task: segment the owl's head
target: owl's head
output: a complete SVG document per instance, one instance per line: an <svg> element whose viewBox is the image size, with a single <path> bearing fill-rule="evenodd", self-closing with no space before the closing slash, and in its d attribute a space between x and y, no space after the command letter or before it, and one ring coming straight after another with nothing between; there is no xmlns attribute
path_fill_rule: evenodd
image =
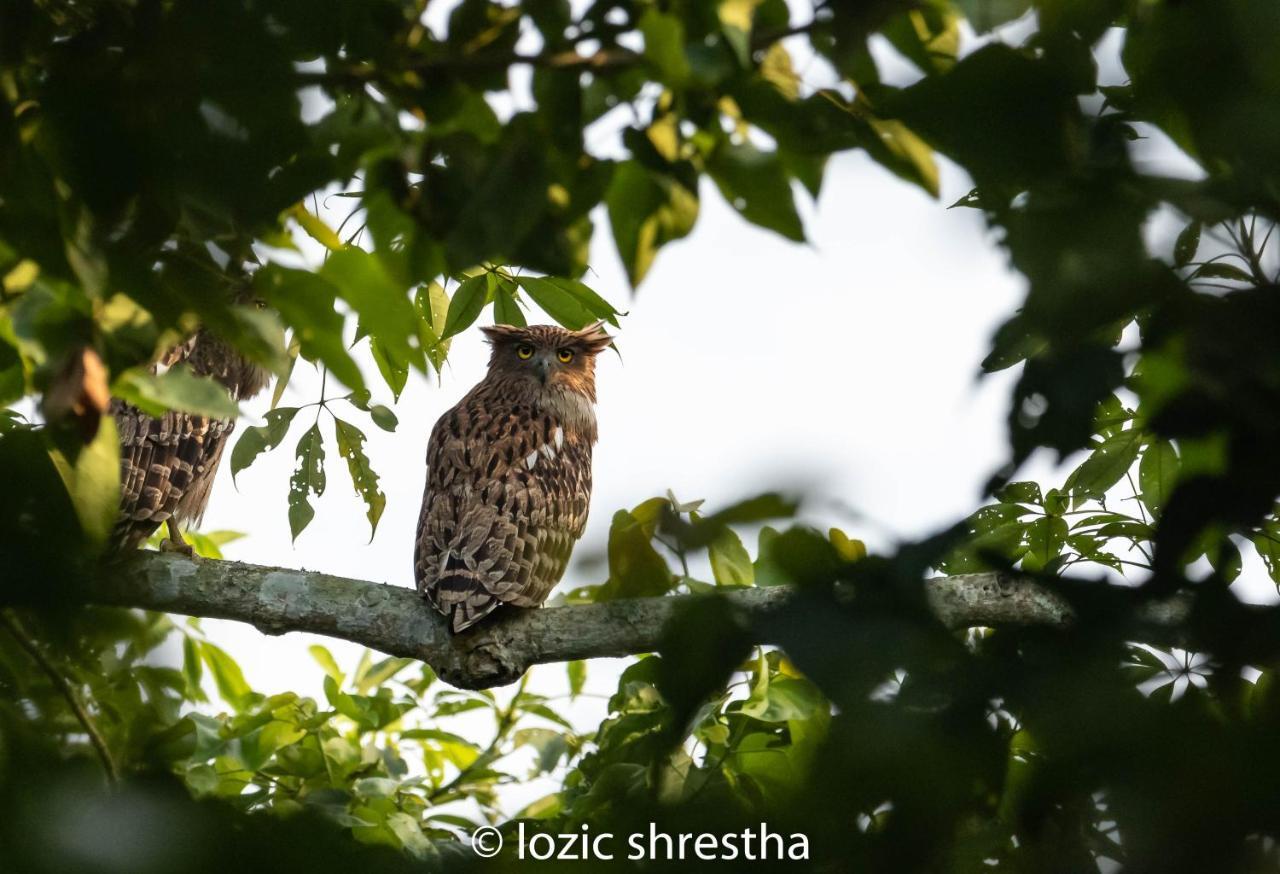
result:
<svg viewBox="0 0 1280 874"><path fill-rule="evenodd" d="M495 325L481 328L493 347L488 374L525 384L529 389L580 394L595 402L594 365L596 356L611 344L613 338L604 331L602 322L597 322L577 331L570 331L557 326L541 325L522 327L510 325Z"/></svg>
<svg viewBox="0 0 1280 874"><path fill-rule="evenodd" d="M183 359L196 375L210 376L227 388L233 398L239 400L252 398L270 383L272 374L268 369L248 358L236 347L207 326L203 326L187 342L170 353L171 360L162 363L170 364ZM269 305L249 287L238 287L231 292L233 304L255 315L260 311L268 309ZM283 336L278 339L283 343Z"/></svg>

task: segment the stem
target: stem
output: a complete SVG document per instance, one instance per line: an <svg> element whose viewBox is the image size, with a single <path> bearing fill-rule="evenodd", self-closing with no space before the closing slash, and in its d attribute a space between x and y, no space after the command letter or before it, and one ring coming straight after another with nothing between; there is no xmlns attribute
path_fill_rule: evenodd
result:
<svg viewBox="0 0 1280 874"><path fill-rule="evenodd" d="M426 795L426 801L430 804L456 790L472 772L485 767L502 757L498 747L505 741L516 721L515 714L518 701L526 687L529 676L527 672L521 679L508 707L501 711L494 738L475 760L466 767L461 769L455 777Z"/></svg>
<svg viewBox="0 0 1280 874"><path fill-rule="evenodd" d="M101 760L109 783L114 784L119 781L119 773L101 733L69 683L22 628L18 620L6 611L0 611L0 623L47 676L54 687L64 698L73 714L88 736L91 744Z"/></svg>
<svg viewBox="0 0 1280 874"><path fill-rule="evenodd" d="M321 412L325 409L326 399L325 395L327 382L327 366L322 367L322 381L320 395L320 399L317 403L318 407L315 422L315 424L318 424Z"/></svg>

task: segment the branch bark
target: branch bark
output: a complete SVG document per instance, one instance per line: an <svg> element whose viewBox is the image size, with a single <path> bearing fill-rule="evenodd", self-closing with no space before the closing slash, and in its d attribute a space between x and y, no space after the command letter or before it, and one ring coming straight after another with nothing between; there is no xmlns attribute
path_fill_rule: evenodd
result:
<svg viewBox="0 0 1280 874"><path fill-rule="evenodd" d="M111 567L90 583L87 597L95 603L246 622L269 634L303 631L344 639L396 656L417 658L429 664L444 681L465 688L481 688L512 683L534 664L651 652L657 649L663 627L680 605L696 595L630 600L509 612L456 637L448 631L444 621L411 589L314 572L219 561L189 559L175 554L141 552ZM1031 625L1063 627L1071 623L1071 609L1062 597L1034 582L992 572L931 579L928 592L931 609L948 627ZM753 627L768 629L764 620L794 594L786 587L727 590L723 595Z"/></svg>

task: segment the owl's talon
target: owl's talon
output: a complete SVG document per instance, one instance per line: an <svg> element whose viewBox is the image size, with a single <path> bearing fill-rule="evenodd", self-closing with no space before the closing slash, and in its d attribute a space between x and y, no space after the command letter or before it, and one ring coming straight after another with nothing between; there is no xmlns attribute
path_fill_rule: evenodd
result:
<svg viewBox="0 0 1280 874"><path fill-rule="evenodd" d="M188 558L195 558L193 547L186 541L172 516L166 523L169 536L161 541L159 545L159 551L167 553L176 553L184 555Z"/></svg>
<svg viewBox="0 0 1280 874"><path fill-rule="evenodd" d="M177 543L165 537L159 545L159 551L166 553L176 553L181 554L189 558L195 558L194 551L192 546L184 541Z"/></svg>

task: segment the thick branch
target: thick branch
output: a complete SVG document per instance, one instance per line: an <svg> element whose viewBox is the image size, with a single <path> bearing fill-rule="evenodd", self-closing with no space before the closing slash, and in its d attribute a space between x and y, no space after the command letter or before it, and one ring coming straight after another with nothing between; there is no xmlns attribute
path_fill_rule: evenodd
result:
<svg viewBox="0 0 1280 874"><path fill-rule="evenodd" d="M534 664L655 651L668 618L691 596L640 599L508 613L456 637L449 633L443 620L410 589L312 572L221 561L193 560L173 554L141 553L111 568L91 584L89 598L98 603L247 622L272 635L297 630L345 639L392 655L416 658L428 663L447 682L471 689L511 683ZM1072 611L1061 597L1034 582L988 573L934 579L929 585L930 606L947 627L1018 625L1066 626ZM723 595L753 625L783 605L793 593L787 587L734 589Z"/></svg>

